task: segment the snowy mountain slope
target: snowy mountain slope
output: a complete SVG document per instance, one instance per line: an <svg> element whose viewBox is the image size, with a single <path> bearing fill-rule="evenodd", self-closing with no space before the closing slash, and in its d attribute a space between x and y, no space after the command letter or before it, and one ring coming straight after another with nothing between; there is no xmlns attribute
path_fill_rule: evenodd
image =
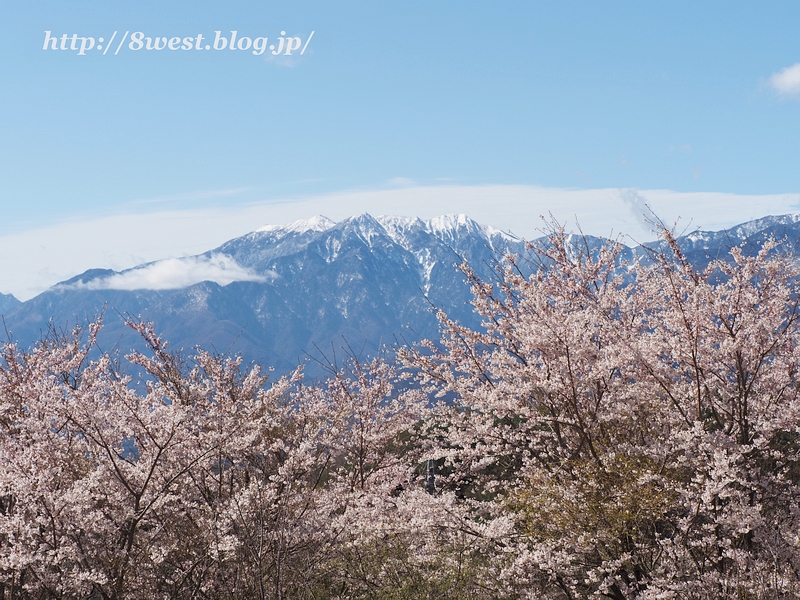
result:
<svg viewBox="0 0 800 600"><path fill-rule="evenodd" d="M438 325L430 307L442 308L452 317L476 327L480 325L469 304L470 292L456 266L465 258L481 278L492 279L494 262L504 251L525 255L524 241L461 215L445 215L427 221L415 218L361 214L337 223L320 216L282 226L265 226L198 256L151 263L120 272L93 269L60 284L24 303L15 303L13 297L0 297L0 309L13 336L26 345L38 339L51 323L60 329L84 321L105 310L105 326L100 342L104 350L117 347L126 352L137 341L123 324L126 314L152 320L174 348L190 349L199 345L221 351L234 351L284 372L320 349L329 356L347 343L355 352L378 353L382 344L437 336ZM691 232L679 240L690 260L700 267L737 244L752 252L769 235L786 240L789 251L799 252L800 215L788 215L759 219L722 232ZM593 251L605 241L594 237L570 236L576 251ZM625 248L622 257L628 260L647 255L643 248Z"/></svg>
<svg viewBox="0 0 800 600"><path fill-rule="evenodd" d="M427 221L397 217L374 217L364 214L335 223L321 216L283 226L265 226L197 257L182 259L184 268L210 269L216 277L236 269L250 280L227 282L201 281L175 289L165 289L161 275L147 280L146 274L159 272L159 262L119 272L91 269L8 311L5 318L13 335L27 345L39 338L51 319L59 326L87 320L105 308L104 346L123 348L136 342L123 325L123 316L132 315L152 320L174 347L212 346L219 351L233 350L285 372L318 348L329 354L347 342L353 349L375 354L383 343L437 336L438 325L430 307L440 306L457 319L479 325L468 303L471 295L456 265L465 257L484 277L491 277L491 265L503 251L522 252L522 241L479 224L460 214ZM157 289L127 289L141 281L150 281ZM228 271L212 270L211 266L229 265Z"/></svg>

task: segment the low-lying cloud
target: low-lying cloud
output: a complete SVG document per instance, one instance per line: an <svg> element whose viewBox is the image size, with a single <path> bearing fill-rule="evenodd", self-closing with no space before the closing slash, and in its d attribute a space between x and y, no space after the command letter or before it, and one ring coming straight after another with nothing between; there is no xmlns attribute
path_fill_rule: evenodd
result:
<svg viewBox="0 0 800 600"><path fill-rule="evenodd" d="M769 79L769 83L781 96L799 98L800 100L800 63L797 63L772 75Z"/></svg>
<svg viewBox="0 0 800 600"><path fill-rule="evenodd" d="M146 290L163 290L184 288L205 281L211 281L223 286L236 281L267 281L266 277L259 275L240 265L232 258L222 253L210 256L200 256L168 259L152 263L107 277L94 279L87 282L81 282L75 286L83 289Z"/></svg>

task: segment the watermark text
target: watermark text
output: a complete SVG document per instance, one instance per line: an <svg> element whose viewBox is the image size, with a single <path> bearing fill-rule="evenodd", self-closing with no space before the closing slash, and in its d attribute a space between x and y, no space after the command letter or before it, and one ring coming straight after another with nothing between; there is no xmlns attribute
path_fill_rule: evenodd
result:
<svg viewBox="0 0 800 600"><path fill-rule="evenodd" d="M313 30L306 36L290 36L283 30L277 37L240 35L238 30L222 31L217 29L211 36L200 33L189 36L168 36L150 35L142 31L115 31L108 37L83 36L76 33L56 33L48 29L44 33L43 51L73 52L80 57L95 53L118 55L122 51L130 52L175 51L235 51L260 56L266 53L276 56L304 55L315 32Z"/></svg>

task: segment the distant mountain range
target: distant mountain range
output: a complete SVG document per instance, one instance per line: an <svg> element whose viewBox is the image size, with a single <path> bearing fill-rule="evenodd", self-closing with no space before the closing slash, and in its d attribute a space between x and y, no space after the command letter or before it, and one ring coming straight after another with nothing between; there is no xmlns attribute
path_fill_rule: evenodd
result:
<svg viewBox="0 0 800 600"><path fill-rule="evenodd" d="M365 213L337 223L320 216L283 226L266 226L199 256L148 263L120 272L95 268L57 285L25 302L0 293L0 310L14 339L27 346L37 340L52 326L63 330L103 312L105 324L100 340L102 350L120 349L123 353L138 345L135 335L124 326L124 317L130 315L153 321L173 347L189 351L196 346L235 352L284 373L308 357L341 355L343 345L366 356L379 352L384 344L438 336L438 325L431 308L436 306L467 325L480 325L469 303L471 294L457 265L465 258L480 276L491 279L495 262L503 252L524 253L524 241L461 215L449 215L428 220L400 217L373 217ZM787 250L800 254L800 215L769 216L719 232L692 232L678 239L690 262L703 267L710 258L725 255L731 247L744 244L747 252L755 252L766 237L786 238ZM645 253L640 246L625 250L630 258ZM588 238L592 247L604 240Z"/></svg>

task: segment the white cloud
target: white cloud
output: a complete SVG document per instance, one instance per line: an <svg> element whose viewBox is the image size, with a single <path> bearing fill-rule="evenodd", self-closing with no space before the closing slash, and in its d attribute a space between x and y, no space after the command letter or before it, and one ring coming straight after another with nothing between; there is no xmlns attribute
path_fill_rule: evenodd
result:
<svg viewBox="0 0 800 600"><path fill-rule="evenodd" d="M769 83L780 95L788 97L795 97L800 98L800 63L797 63L770 76Z"/></svg>
<svg viewBox="0 0 800 600"><path fill-rule="evenodd" d="M209 257L201 256L168 259L152 263L104 278L99 278L70 286L84 289L147 290L162 290L183 288L204 281L212 281L221 285L226 285L235 281L263 281L267 278L258 275L241 266L231 257L221 254L216 254Z"/></svg>
<svg viewBox="0 0 800 600"><path fill-rule="evenodd" d="M586 234L605 236L627 233L642 242L654 238L634 203L624 201L619 188L593 189L569 189L519 185L438 185L375 190L346 191L297 199L179 210L154 207L154 211L70 220L35 229L0 235L0 292L11 293L24 301L54 285L93 267L121 271L149 261L198 255L267 224L281 225L322 213L337 221L358 214L417 216L426 219L449 213L465 213L478 222L531 239L541 235L541 215L551 215L569 227L575 227L576 219ZM636 190L663 222L671 223L681 216L681 223L708 230L721 230L761 216L800 211L800 194L742 195L719 193L683 193L666 190ZM212 267L207 264L201 280L207 279ZM222 273L227 267L217 272L222 282L227 280ZM191 267L188 272L198 273L204 269Z"/></svg>

